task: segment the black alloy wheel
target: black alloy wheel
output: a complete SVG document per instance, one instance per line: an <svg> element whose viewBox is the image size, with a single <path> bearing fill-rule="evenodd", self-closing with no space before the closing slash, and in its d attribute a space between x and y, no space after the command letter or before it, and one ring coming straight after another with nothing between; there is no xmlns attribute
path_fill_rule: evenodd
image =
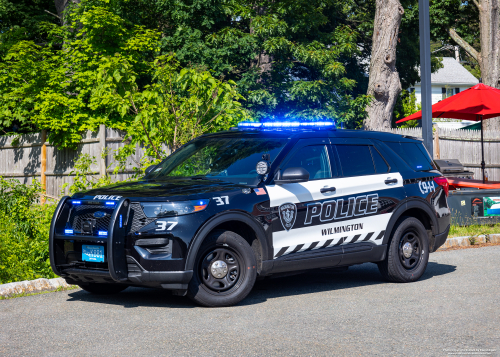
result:
<svg viewBox="0 0 500 357"><path fill-rule="evenodd" d="M415 268L421 260L421 248L422 244L418 235L415 231L409 229L403 236L400 240L399 247L399 256L401 263L405 269L410 270Z"/></svg>
<svg viewBox="0 0 500 357"><path fill-rule="evenodd" d="M401 217L396 224L389 242L385 259L377 264L380 272L386 280L394 282L412 282L417 280L422 276L426 269L429 257L429 244L427 231L421 221L413 217Z"/></svg>
<svg viewBox="0 0 500 357"><path fill-rule="evenodd" d="M241 259L237 253L231 249L224 247L219 247L214 249L210 249L201 262L200 267L201 271L200 272L204 285L211 290L218 292L226 291L233 287L237 283L240 276L241 268Z"/></svg>
<svg viewBox="0 0 500 357"><path fill-rule="evenodd" d="M231 306L236 304L245 298L253 288L257 275L256 259L252 249L246 240L234 232L230 231L217 230L207 236L199 250L193 276L188 288L188 297L200 305L210 307Z"/></svg>

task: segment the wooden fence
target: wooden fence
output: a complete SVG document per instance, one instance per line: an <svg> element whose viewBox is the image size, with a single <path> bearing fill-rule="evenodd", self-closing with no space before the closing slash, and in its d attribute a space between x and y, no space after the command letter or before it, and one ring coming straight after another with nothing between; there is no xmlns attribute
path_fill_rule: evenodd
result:
<svg viewBox="0 0 500 357"><path fill-rule="evenodd" d="M74 168L74 164L80 155L85 154L95 157L97 162L90 167L94 176L102 175L106 172L111 175L113 180L124 180L131 177L133 173L133 168L137 166L145 151L143 147L136 147L136 153L127 159L126 168L115 175L111 174L116 166L113 157L114 151L124 146L124 133L110 128L106 128L102 125L99 132L87 132L76 150L60 149L46 142L46 132L22 135L17 143L13 142L17 138L10 136L0 136L0 176L17 179L24 183L31 183L34 177L45 185L47 196L60 197L68 192L67 187L64 193L60 191L64 183L72 184L75 176L72 172ZM101 155L105 150L107 154L103 160ZM42 170L42 164L45 159L45 170Z"/></svg>
<svg viewBox="0 0 500 357"><path fill-rule="evenodd" d="M474 177L478 179L482 179L481 164L481 134L479 130L466 130L444 129L435 127L433 144L434 148L434 159L458 159L464 166L466 170L474 172ZM490 181L500 181L500 131L484 131L484 149L486 169ZM391 132L403 135L407 135L422 138L422 128L411 128L409 129L392 129Z"/></svg>
<svg viewBox="0 0 500 357"><path fill-rule="evenodd" d="M72 173L76 159L82 154L88 154L96 158L98 162L91 167L95 175L103 175L106 169L108 174L114 171L113 151L123 146L123 132L101 126L99 132L95 133L88 132L84 137L76 150L63 149L61 150L45 141L46 133L22 135L18 143L13 144L14 137L0 136L0 176L19 179L22 183L31 183L34 177L45 183L46 190L48 195L58 197L68 192L61 192L61 188L64 183L72 184L74 177ZM449 159L458 159L469 170L475 173L475 178L482 178L480 166L481 158L480 132L476 131L436 129L434 133L434 158ZM489 175L489 180L500 181L500 132L486 131L484 135L484 141L486 169ZM144 153L144 148L136 147L136 154L128 159L125 170L111 176L115 180L122 180L132 177L133 167L137 167L140 160ZM421 128L391 129L393 133L418 137L422 137ZM105 158L101 160L101 153L105 150L109 152ZM45 170L41 169L44 161Z"/></svg>

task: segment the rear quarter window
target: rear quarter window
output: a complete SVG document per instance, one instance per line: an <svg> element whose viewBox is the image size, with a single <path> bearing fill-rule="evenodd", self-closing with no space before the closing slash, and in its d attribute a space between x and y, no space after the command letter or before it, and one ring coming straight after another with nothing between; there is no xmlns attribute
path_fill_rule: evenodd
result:
<svg viewBox="0 0 500 357"><path fill-rule="evenodd" d="M410 166L413 170L418 171L426 171L435 169L434 165L429 155L424 147L422 143L400 142L384 142L388 146Z"/></svg>

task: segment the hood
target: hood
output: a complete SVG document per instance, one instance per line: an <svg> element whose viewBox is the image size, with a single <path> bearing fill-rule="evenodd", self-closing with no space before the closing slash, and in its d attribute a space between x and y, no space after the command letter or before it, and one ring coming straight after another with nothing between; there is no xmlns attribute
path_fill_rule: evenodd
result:
<svg viewBox="0 0 500 357"><path fill-rule="evenodd" d="M219 180L182 178L184 179L154 180L143 180L117 184L78 193L73 196L73 198L86 199L92 199L96 196L119 196L133 199L141 202L141 198L150 200L155 198L162 199L167 198L167 201L197 198L205 198L206 194L208 199L212 196L211 193L225 191L231 191L243 188L248 186L241 185Z"/></svg>

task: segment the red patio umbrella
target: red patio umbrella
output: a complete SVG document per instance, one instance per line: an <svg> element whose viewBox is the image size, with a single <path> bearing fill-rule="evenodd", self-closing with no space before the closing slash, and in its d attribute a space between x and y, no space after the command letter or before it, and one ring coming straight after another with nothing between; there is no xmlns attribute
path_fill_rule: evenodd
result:
<svg viewBox="0 0 500 357"><path fill-rule="evenodd" d="M483 120L500 116L500 90L480 83L472 87L457 94L447 98L437 103L432 106L432 117L437 119L441 117L477 121L481 121L481 137L482 159L481 165L484 184L484 172L485 168L484 155L483 130ZM401 123L409 120L422 119L422 113L420 111L411 115L396 122Z"/></svg>

